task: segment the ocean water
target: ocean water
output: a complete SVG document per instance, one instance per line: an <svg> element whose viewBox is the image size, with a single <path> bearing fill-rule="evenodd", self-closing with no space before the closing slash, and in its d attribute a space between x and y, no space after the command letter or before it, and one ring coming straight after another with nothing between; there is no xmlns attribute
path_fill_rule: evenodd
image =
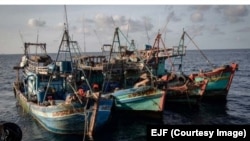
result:
<svg viewBox="0 0 250 141"><path fill-rule="evenodd" d="M153 118L146 118L142 116L135 116L124 113L117 113L113 115L108 124L99 131L95 133L95 141L146 141L146 128L148 124L156 124L185 125L201 125L205 124L214 125L226 124L230 125L234 124L241 125L250 125L250 49L236 49L234 50L207 50L203 51L206 56L213 65L218 66L229 64L233 62L239 63L239 69L235 74L227 99L226 103L202 103L197 107L186 105L166 105L166 109L163 113L163 119ZM21 127L23 134L23 141L67 141L69 140L80 141L84 140L82 136L70 135L58 135L49 132L39 125L31 116L26 113L17 105L12 88L12 84L15 79L16 74L13 68L21 59L21 55L0 55L0 120L12 122L17 124ZM210 65L207 62L202 56L199 51L187 51L184 61L183 68L185 73L196 72L201 69L206 70L211 69Z"/></svg>

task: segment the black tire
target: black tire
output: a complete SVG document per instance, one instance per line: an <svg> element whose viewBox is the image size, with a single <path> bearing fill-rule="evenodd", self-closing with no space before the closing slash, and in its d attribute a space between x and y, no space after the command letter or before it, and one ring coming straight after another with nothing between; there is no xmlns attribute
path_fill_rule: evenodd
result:
<svg viewBox="0 0 250 141"><path fill-rule="evenodd" d="M0 126L3 128L0 128L3 131L0 131L0 133L1 141L21 141L22 139L22 131L21 129L17 124L9 122L2 122L4 123L0 123Z"/></svg>
<svg viewBox="0 0 250 141"><path fill-rule="evenodd" d="M178 80L184 83L186 82L186 77L184 75L180 75L178 78Z"/></svg>

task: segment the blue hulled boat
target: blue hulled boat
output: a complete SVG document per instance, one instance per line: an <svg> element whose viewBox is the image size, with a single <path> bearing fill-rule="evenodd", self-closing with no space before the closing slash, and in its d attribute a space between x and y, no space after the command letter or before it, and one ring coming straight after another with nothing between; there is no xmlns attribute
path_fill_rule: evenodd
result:
<svg viewBox="0 0 250 141"><path fill-rule="evenodd" d="M13 84L13 88L15 96L20 105L25 111L31 115L45 128L49 131L60 134L86 134L92 136L94 129L97 129L103 125L108 121L113 101L107 98L97 91L92 90L90 84L88 90L87 90L79 86L83 83L89 84L87 79L85 79L80 71L75 68L76 66L72 60L71 47L70 43L72 43L69 36L67 28L65 28L62 40L55 61L53 61L46 51L46 44L42 43L25 43L24 45L25 51L21 61L20 65L14 67L17 72L16 80ZM29 51L35 48L36 53L32 53ZM37 54L39 48L42 53Z"/></svg>

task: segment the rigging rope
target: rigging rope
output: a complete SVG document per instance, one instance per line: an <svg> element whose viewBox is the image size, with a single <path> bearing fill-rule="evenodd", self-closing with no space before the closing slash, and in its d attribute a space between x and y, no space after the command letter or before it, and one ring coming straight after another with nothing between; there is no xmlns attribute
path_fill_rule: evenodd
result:
<svg viewBox="0 0 250 141"><path fill-rule="evenodd" d="M84 124L84 130L83 141L85 141L86 132L87 134L89 130L88 127L89 122L88 124L89 115L89 111L87 111L87 108L89 100L89 96L87 96L87 100L84 107L84 117L85 115ZM89 95L88 91L87 94L88 95Z"/></svg>
<svg viewBox="0 0 250 141"><path fill-rule="evenodd" d="M205 55L196 44L188 34L188 33L185 32L185 33L191 41L202 55L206 60L213 69L214 67L214 66L208 59Z"/></svg>

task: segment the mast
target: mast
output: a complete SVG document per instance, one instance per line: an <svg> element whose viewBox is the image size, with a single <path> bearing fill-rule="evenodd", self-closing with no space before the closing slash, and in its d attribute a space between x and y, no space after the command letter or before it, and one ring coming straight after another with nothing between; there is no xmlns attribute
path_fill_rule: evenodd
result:
<svg viewBox="0 0 250 141"><path fill-rule="evenodd" d="M183 71L182 69L183 63L183 57L185 54L184 38L186 33L183 29L183 33L179 42L179 45L174 47L173 48L173 55L176 57L174 57L172 66L170 70L172 71L176 71L180 73L184 72Z"/></svg>

